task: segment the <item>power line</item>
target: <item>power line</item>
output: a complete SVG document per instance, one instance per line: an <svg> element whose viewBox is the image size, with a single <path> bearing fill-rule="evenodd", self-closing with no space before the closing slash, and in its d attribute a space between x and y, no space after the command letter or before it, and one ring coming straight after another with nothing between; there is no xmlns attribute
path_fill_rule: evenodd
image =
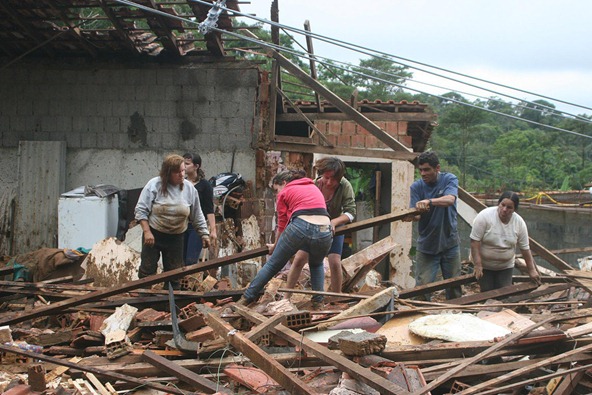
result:
<svg viewBox="0 0 592 395"><path fill-rule="evenodd" d="M550 125L543 124L538 122L527 119L478 106L473 104L464 102L453 98L440 96L416 89L408 87L407 86L366 74L332 64L324 62L326 58L321 56L315 55L314 60L327 66L329 65L336 68L371 79L402 88L429 95L443 100L478 109L488 112L517 120L523 121L535 125L583 137L592 139L592 136L587 135ZM247 41L258 42L262 45L308 59L312 59L308 53L304 54L294 50L289 49L259 40L255 41L249 37L243 36ZM233 32L225 32L228 34L235 36L241 36ZM337 63L344 63L341 62L329 59L330 60Z"/></svg>
<svg viewBox="0 0 592 395"><path fill-rule="evenodd" d="M319 40L361 53L371 56L376 56L376 54L406 61L464 77L528 94L555 101L572 106L592 110L592 108L565 101L525 90L498 83L436 66L387 53L322 35L315 33L281 24L234 10L222 7L226 10L240 16L250 18L269 25L287 29ZM412 66L406 65L399 62L395 62L403 65L407 67L414 68L418 70L457 82L485 90L490 90L461 81ZM201 0L189 0L191 1L206 5L212 4ZM511 97L511 96L491 91L493 93L500 94L504 96ZM523 100L515 97L515 100ZM358 51L352 48L358 48ZM371 54L365 51L371 51ZM549 107L548 108L553 110L553 108Z"/></svg>
<svg viewBox="0 0 592 395"><path fill-rule="evenodd" d="M349 69L330 64L331 67L339 68L345 71L388 84L432 96L443 100L478 109L488 112L517 120L523 121L535 125L587 138L592 138L591 136L549 125L544 124L512 115L481 107L448 97L444 97L426 92L372 76ZM304 54L292 49L287 48L257 39L241 35L237 33L220 29L212 26L212 30L229 35L267 47L281 51L291 53L296 56L322 63L319 59L328 59L317 55L311 57L309 53ZM132 6L149 12L195 24L199 23L177 16L170 14L126 0L114 0L117 2ZM247 15L237 11L221 7L223 9L237 14L242 16L246 16L258 20L262 19L256 17ZM210 5L212 4L199 0L190 0L194 2ZM265 24L280 25L270 21L262 20ZM299 31L291 27L285 27L289 30ZM330 59L331 62L344 63ZM330 63L324 62L325 66ZM351 67L354 66L347 64Z"/></svg>
<svg viewBox="0 0 592 395"><path fill-rule="evenodd" d="M331 44L363 54L381 59L385 56L397 59L401 59L432 68L499 86L559 102L586 109L592 109L587 107L567 102L542 95L486 80L456 72L442 68L400 57L394 55L360 46L324 36L319 34L292 27L230 9L225 9L237 15L253 19L259 22L266 24L295 32ZM586 118L557 109L540 103L536 103L523 99L456 79L403 63L388 59L394 63L429 74L478 89L482 90L535 106L533 107L523 107L533 110L543 112L547 109L555 113L569 116L586 123L592 123ZM212 4L201 0L190 0L205 5ZM425 83L412 79L408 79L409 81L431 86L431 84ZM479 95L464 93L472 96L479 97ZM362 51L352 48L359 48L365 50ZM384 55L378 57L376 54ZM458 91L453 89L449 89L451 91ZM444 89L448 89L446 88L435 86ZM422 92L429 95L433 94ZM295 42L294 38L290 36ZM372 51L372 53L365 51Z"/></svg>
<svg viewBox="0 0 592 395"><path fill-rule="evenodd" d="M378 73L402 79L402 80L450 91L452 92L470 96L486 100L489 102L495 102L505 104L509 104L514 107L540 112L541 114L545 113L548 109L553 111L554 113L568 115L582 122L592 124L592 120L583 117L558 110L536 103L530 103L535 105L535 107L529 107L520 103L525 102L519 98L519 104L514 104L508 103L494 97L487 97L476 94L449 88L417 80L417 79L390 73L384 71L358 66L353 66L348 63L338 62L344 64L364 70ZM286 35L288 37L298 46L308 53L307 49L302 46L297 40L284 29L282 29ZM321 63L327 70L331 70L326 64ZM382 59L391 60L386 58L378 58ZM347 85L344 81L340 81L346 85ZM337 76L334 72L333 75Z"/></svg>

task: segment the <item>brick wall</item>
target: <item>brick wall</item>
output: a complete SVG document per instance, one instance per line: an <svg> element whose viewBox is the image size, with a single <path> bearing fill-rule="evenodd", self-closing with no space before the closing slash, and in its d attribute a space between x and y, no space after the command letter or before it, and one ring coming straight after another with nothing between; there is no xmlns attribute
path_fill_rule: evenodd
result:
<svg viewBox="0 0 592 395"><path fill-rule="evenodd" d="M385 144L383 143L361 126L352 121L316 121L315 123L319 130L324 133L327 138L332 144L336 146L358 148L386 148ZM393 137L406 146L412 148L412 136L407 135L408 122L404 121L374 121L378 126Z"/></svg>

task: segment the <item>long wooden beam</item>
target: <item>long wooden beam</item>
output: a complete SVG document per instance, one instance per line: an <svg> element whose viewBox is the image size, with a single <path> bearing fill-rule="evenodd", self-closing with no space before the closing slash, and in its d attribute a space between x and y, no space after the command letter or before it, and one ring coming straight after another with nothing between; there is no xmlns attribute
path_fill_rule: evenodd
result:
<svg viewBox="0 0 592 395"><path fill-rule="evenodd" d="M432 381L418 390L414 391L411 395L424 395L438 387L447 381L456 374L467 367L480 361L486 358L498 350L500 350L510 344L531 332L535 329L549 322L553 321L556 317L549 317L549 318L537 323L535 323L522 330L512 334L506 337L502 340L473 357L466 359L460 364L441 375L436 379Z"/></svg>
<svg viewBox="0 0 592 395"><path fill-rule="evenodd" d="M103 357L100 362L95 362L101 369L109 372L114 371L134 377L142 377L157 376L161 374L161 370L153 365L146 362L114 363ZM236 363L236 357L233 356L221 358L214 353L211 359L197 359L193 358L187 359L176 359L174 364L195 372L199 372L205 369L211 370L215 370L226 365ZM322 363L319 359L311 356L303 357L301 353L291 352L286 353L274 353L274 359L286 367L293 366L295 360L301 359L299 366L318 366ZM244 361L249 361L246 357Z"/></svg>
<svg viewBox="0 0 592 395"><path fill-rule="evenodd" d="M299 395L317 395L316 391L297 376L293 374L255 344L247 337L243 334L235 329L216 314L210 313L206 318L208 325L220 336L227 340L230 344L249 358L255 365L263 370L282 386L288 393Z"/></svg>
<svg viewBox="0 0 592 395"><path fill-rule="evenodd" d="M270 332L299 347L309 353L313 354L325 362L336 367L340 370L347 373L383 394L408 394L408 391L366 368L361 367L360 365L318 344L282 325L277 325L276 327L270 328ZM254 311L239 305L232 305L233 310L237 312L246 319L256 324L260 324L267 319Z"/></svg>
<svg viewBox="0 0 592 395"><path fill-rule="evenodd" d="M406 146L384 131L364 115L317 81L312 78L305 72L285 57L275 50L270 50L269 53L277 62L291 74L297 78L303 83L321 95L330 102L338 109L349 116L354 121L389 147L396 151L411 151Z"/></svg>
<svg viewBox="0 0 592 395"><path fill-rule="evenodd" d="M464 296L459 298L448 300L447 303L461 305L465 305L483 302L489 299L495 299L520 294L537 289L538 285L532 282L524 282L484 292L481 292Z"/></svg>
<svg viewBox="0 0 592 395"><path fill-rule="evenodd" d="M281 151L305 153L316 153L332 155L354 156L372 158L378 158L394 160L404 160L411 161L415 159L419 153L399 151L395 151L388 149L370 149L362 148L340 147L339 146L333 147L318 145L293 142L283 142L278 140L270 143L271 149Z"/></svg>
<svg viewBox="0 0 592 395"><path fill-rule="evenodd" d="M573 356L581 353L585 353L592 349L592 343L583 347L579 347L573 350L557 355L551 357L535 363L532 363L526 366L486 381L480 382L480 383L465 390L458 392L458 394L467 395L476 393L489 387L494 388L499 387L501 383L504 383L533 371L550 365L564 358Z"/></svg>
<svg viewBox="0 0 592 395"><path fill-rule="evenodd" d="M418 286L408 289L400 291L399 298L403 299L407 299L413 297L456 286L458 286L476 281L476 280L473 274L467 274L452 278L438 281Z"/></svg>
<svg viewBox="0 0 592 395"><path fill-rule="evenodd" d="M150 350L146 350L142 355L142 358L151 364L165 372L173 375L179 379L179 380L189 384L195 389L202 391L208 394L221 393L228 394L232 394L232 392L224 387L218 385L212 381L190 370L175 363L175 362L157 354Z"/></svg>
<svg viewBox="0 0 592 395"><path fill-rule="evenodd" d="M54 303L48 306L39 308L31 311L20 313L14 316L0 318L0 326L14 324L38 317L61 311L67 308L98 300L107 297L119 294L158 283L177 279L187 275L254 258L266 255L269 251L267 247L259 248L239 253L231 256L219 258L172 270L126 283L121 286L95 291L88 294Z"/></svg>
<svg viewBox="0 0 592 395"><path fill-rule="evenodd" d="M421 112L393 112L387 111L385 112L367 112L363 113L366 117L372 121L397 121L420 122L430 122L435 119L435 115L431 113ZM319 120L324 121L330 120L339 121L344 121L351 120L347 114L336 112L325 112L321 114L307 112L307 117L313 121ZM298 114L292 113L286 113L277 115L277 123L300 121Z"/></svg>
<svg viewBox="0 0 592 395"><path fill-rule="evenodd" d="M6 352L14 353L18 355L22 355L35 360L40 360L52 363L56 365L63 366L80 371L93 373L94 375L107 377L111 379L120 380L142 386L177 395L187 395L191 392L181 390L174 387L167 386L157 383L153 383L149 381L138 378L125 375L111 371L96 368L96 367L78 364L42 354L24 350L13 347L0 344L0 350Z"/></svg>
<svg viewBox="0 0 592 395"><path fill-rule="evenodd" d="M334 235L341 235L350 232L356 232L361 230L404 219L405 217L417 215L421 212L414 208L412 209L407 209L389 213L384 215L356 222L337 228Z"/></svg>
<svg viewBox="0 0 592 395"><path fill-rule="evenodd" d="M568 270L574 269L570 265L537 242L531 237L529 237L530 247L531 250L536 253L556 268L562 273ZM476 211L479 212L487 207L487 206L463 189L459 187L458 189L459 197L462 200Z"/></svg>

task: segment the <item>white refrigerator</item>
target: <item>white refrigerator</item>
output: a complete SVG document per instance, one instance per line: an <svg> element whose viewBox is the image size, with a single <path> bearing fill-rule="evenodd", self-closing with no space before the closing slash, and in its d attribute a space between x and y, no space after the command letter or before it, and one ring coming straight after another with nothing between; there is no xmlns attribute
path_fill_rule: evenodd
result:
<svg viewBox="0 0 592 395"><path fill-rule="evenodd" d="M79 193L79 188L75 190L62 194L59 200L58 207L58 248L65 248L76 249L80 247L91 249L95 243L106 238L116 236L118 224L118 201L117 194L110 195L105 197L91 196L84 196L84 193Z"/></svg>

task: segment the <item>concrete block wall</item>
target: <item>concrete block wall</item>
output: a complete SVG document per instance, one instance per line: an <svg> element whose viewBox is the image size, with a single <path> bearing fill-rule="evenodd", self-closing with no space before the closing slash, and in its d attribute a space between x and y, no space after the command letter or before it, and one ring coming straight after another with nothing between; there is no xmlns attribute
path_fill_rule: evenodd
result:
<svg viewBox="0 0 592 395"><path fill-rule="evenodd" d="M331 143L336 146L356 148L386 148L385 144L383 143L364 128L352 121L316 121L315 124ZM380 128L396 139L407 147L412 148L412 136L407 135L408 122L404 121L374 121Z"/></svg>
<svg viewBox="0 0 592 395"><path fill-rule="evenodd" d="M208 176L229 170L232 162L245 179L255 179L255 163L253 146L254 126L258 124L258 90L259 72L257 66L247 63L174 64L93 62L72 61L68 63L44 61L22 61L0 72L0 86L3 93L0 97L0 150L11 157L15 154L19 141L67 141L67 188L98 183L109 183L125 188L143 186L146 181L157 174L164 155L171 152L181 153L191 151L201 153ZM2 160L0 164L3 170L8 170L12 160ZM6 182L15 182L9 178Z"/></svg>

